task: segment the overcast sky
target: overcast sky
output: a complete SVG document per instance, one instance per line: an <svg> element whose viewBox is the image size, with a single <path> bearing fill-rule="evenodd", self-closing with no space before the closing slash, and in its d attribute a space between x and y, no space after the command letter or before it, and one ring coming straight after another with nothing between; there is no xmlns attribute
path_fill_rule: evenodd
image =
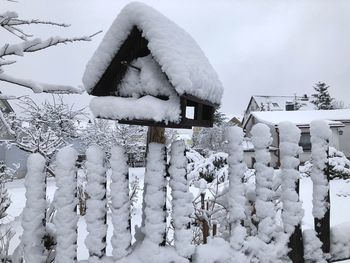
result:
<svg viewBox="0 0 350 263"><path fill-rule="evenodd" d="M277 95L312 94L314 82L322 81L331 86L330 94L350 105L350 0L297 0L293 1L283 0L175 0L143 1L154 7L189 32L198 43L216 70L225 88L222 109L228 116L241 115L247 105L251 95ZM91 42L73 44L50 49L39 53L26 55L15 64L6 68L7 73L23 78L58 84L80 85L85 66L107 30L119 12L129 1L115 0L23 0L18 3L11 3L0 0L0 11L15 10L23 17L45 19L68 23L73 26L64 29L40 26L26 30L44 39L50 36L73 36L88 35L99 30L105 31ZM0 90L10 94L29 94L28 90L0 82ZM89 104L89 96L67 96L67 101L81 106ZM15 43L20 41L0 29L1 46L6 42ZM38 95L41 99L46 96Z"/></svg>

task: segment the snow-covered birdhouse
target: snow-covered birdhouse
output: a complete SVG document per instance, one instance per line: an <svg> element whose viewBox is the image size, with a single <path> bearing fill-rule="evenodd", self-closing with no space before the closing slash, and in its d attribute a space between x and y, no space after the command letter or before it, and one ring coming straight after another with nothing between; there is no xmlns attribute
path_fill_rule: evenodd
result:
<svg viewBox="0 0 350 263"><path fill-rule="evenodd" d="M83 80L84 85L88 93L95 96L90 103L90 108L96 117L117 120L121 123L154 126L162 126L176 128L190 128L194 126L209 127L213 125L213 114L216 106L220 104L223 88L217 74L200 48L190 35L177 25L159 12L144 4L135 2L129 4L121 11L87 65Z"/></svg>

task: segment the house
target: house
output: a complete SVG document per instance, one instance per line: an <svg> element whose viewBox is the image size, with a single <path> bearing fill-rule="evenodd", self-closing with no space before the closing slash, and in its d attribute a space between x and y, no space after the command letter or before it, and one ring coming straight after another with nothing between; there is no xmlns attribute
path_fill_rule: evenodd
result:
<svg viewBox="0 0 350 263"><path fill-rule="evenodd" d="M302 96L273 96L255 95L251 97L247 107L245 111L244 116L242 123L244 124L247 120L251 112L260 111L283 111L306 110L314 110L315 108L314 104L312 104L309 97L305 94Z"/></svg>
<svg viewBox="0 0 350 263"><path fill-rule="evenodd" d="M26 172L26 167L27 153L19 149L14 142L15 138L15 134L6 120L4 115L15 112L8 101L4 99L0 99L0 162L2 162L7 166L12 168L17 169L17 177L23 177Z"/></svg>
<svg viewBox="0 0 350 263"><path fill-rule="evenodd" d="M332 131L332 136L330 141L330 145L343 152L347 158L350 158L350 109L342 109L340 110L322 110L300 111L271 111L251 112L244 125L247 137L251 137L250 133L253 126L258 123L264 123L270 127L273 140L271 148L277 150L271 152L273 166L277 167L279 163L279 134L278 123L285 121L289 121L296 124L300 128L301 132L300 145L303 149L303 154L299 155L301 164L310 159L311 150L310 131L310 123L314 120L327 120Z"/></svg>

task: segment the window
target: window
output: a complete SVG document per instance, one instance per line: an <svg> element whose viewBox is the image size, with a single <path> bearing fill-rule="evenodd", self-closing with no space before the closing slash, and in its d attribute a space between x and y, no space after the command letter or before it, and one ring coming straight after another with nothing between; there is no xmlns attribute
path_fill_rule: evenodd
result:
<svg viewBox="0 0 350 263"><path fill-rule="evenodd" d="M299 144L303 149L305 151L310 151L311 149L311 138L309 133L302 133L300 139Z"/></svg>

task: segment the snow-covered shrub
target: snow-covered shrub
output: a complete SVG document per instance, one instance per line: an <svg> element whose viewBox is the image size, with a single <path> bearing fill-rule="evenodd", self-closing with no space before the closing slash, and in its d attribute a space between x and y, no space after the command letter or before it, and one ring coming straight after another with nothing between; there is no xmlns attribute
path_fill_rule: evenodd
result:
<svg viewBox="0 0 350 263"><path fill-rule="evenodd" d="M322 246L322 242L317 238L316 233L313 229L308 229L303 232L304 252L304 258L306 263L326 263L327 261L324 256L321 248Z"/></svg>
<svg viewBox="0 0 350 263"><path fill-rule="evenodd" d="M244 240L246 236L246 232L241 223L246 219L245 210L246 199L245 194L245 190L243 182L244 174L246 170L246 166L243 160L243 148L242 144L243 140L243 130L238 127L228 127L225 132L225 136L228 143L227 147L228 155L229 190L228 195L229 215L229 219L231 227L230 243L232 248L238 251L242 248Z"/></svg>
<svg viewBox="0 0 350 263"><path fill-rule="evenodd" d="M293 233L295 229L301 222L304 212L302 208L302 204L299 200L299 196L296 190L296 185L300 177L298 169L299 161L298 156L302 151L299 145L300 135L300 129L297 128L295 124L288 122L283 122L279 124L280 136L280 150L281 162L282 184L282 196L281 196L283 204L282 218L284 226L285 232L289 234Z"/></svg>
<svg viewBox="0 0 350 263"><path fill-rule="evenodd" d="M123 148L119 146L113 146L111 150L111 155L110 162L112 171L110 188L111 192L111 197L112 223L114 228L113 235L111 241L113 249L113 259L116 261L128 255L131 243L130 216L129 185L127 159Z"/></svg>
<svg viewBox="0 0 350 263"><path fill-rule="evenodd" d="M223 182L227 179L227 154L223 152L211 153L208 157L204 157L196 151L191 149L185 154L188 159L189 163L187 167L188 173L188 179L191 181L197 181L201 179L205 180L209 183L214 181Z"/></svg>
<svg viewBox="0 0 350 263"><path fill-rule="evenodd" d="M185 154L185 145L184 141L176 141L172 143L171 152L171 157L169 170L170 178L170 186L172 190L172 217L174 224L174 229L175 247L178 254L189 259L194 252L195 247L191 245L192 237L192 232L190 228L191 219L190 218L193 212L193 206L192 204L193 196L191 192L189 192L189 187L187 179L186 170L187 160Z"/></svg>
<svg viewBox="0 0 350 263"><path fill-rule="evenodd" d="M145 236L145 240L152 243L157 246L163 242L166 228L166 223L165 219L166 215L164 210L164 206L166 198L165 187L166 183L165 178L166 174L165 159L165 149L163 144L154 143L150 143L148 152L146 169L144 182L145 186L145 192L144 196L145 200L145 207L144 211L145 217L145 222L142 230Z"/></svg>
<svg viewBox="0 0 350 263"><path fill-rule="evenodd" d="M253 126L251 133L252 135L252 142L254 146L256 163L254 165L256 172L256 200L255 205L257 222L259 223L258 228L258 237L268 244L275 236L276 226L275 218L276 214L276 208L273 200L274 192L272 189L273 186L274 170L270 165L271 157L269 151L269 147L272 141L270 129L267 125L260 123Z"/></svg>
<svg viewBox="0 0 350 263"><path fill-rule="evenodd" d="M56 169L55 167L57 191L56 189L54 200L57 211L54 220L54 224L56 228L56 238L57 242L56 249L56 263L65 263L76 262L77 250L77 226L78 218L76 210L78 201L77 200L76 192L77 180L77 171L75 166L78 155L74 149L70 147L65 147L59 151L56 157Z"/></svg>
<svg viewBox="0 0 350 263"><path fill-rule="evenodd" d="M331 228L330 238L331 242L331 251L332 259L335 260L346 259L350 258L350 223L348 222L346 223L340 224L335 226Z"/></svg>
<svg viewBox="0 0 350 263"><path fill-rule="evenodd" d="M45 159L40 154L36 153L37 154L32 154L28 157L27 166L27 173L25 179L26 195L26 203L22 217L22 225L23 229L22 240L24 251L24 258L26 263L40 263L45 262L46 259L44 254L45 248L44 249L43 239L45 235L45 228L44 221L45 223L46 200L46 190Z"/></svg>
<svg viewBox="0 0 350 263"><path fill-rule="evenodd" d="M87 184L87 193L89 197L87 201L86 221L88 234L85 240L86 247L88 248L90 256L88 261L94 262L95 258L100 258L105 255L106 245L107 226L106 223L107 210L106 189L106 178L105 174L106 170L104 167L105 157L105 153L97 146L93 145L88 148L86 152Z"/></svg>
<svg viewBox="0 0 350 263"><path fill-rule="evenodd" d="M318 219L322 219L329 208L329 201L327 201L327 197L329 193L329 182L327 176L328 155L329 147L329 142L331 135L331 131L327 122L319 120L320 121L312 121L310 125L310 129L312 148L311 156L313 165L312 168L311 178L313 182L313 216Z"/></svg>

